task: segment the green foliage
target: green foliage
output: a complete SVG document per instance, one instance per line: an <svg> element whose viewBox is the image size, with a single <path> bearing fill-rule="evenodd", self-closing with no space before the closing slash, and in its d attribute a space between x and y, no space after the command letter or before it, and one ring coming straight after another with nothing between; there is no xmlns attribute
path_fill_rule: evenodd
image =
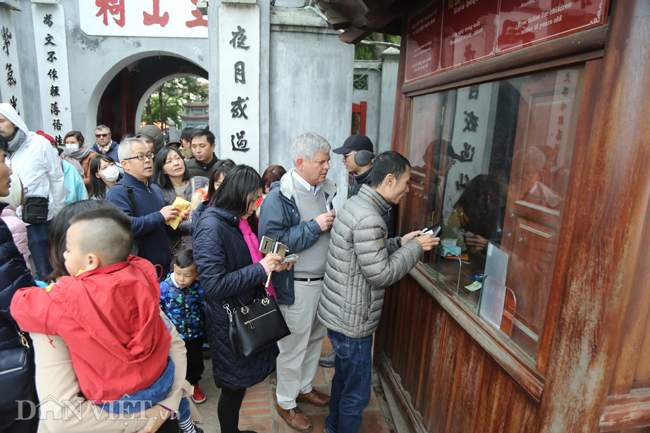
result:
<svg viewBox="0 0 650 433"><path fill-rule="evenodd" d="M196 76L186 76L172 79L160 85L150 96L145 104L142 114L142 120L149 124L161 122L161 113L164 113L162 120L166 123L171 120L180 126L181 122L180 114L184 111L183 103L201 101L206 101L208 98L208 87L200 84Z"/></svg>
<svg viewBox="0 0 650 433"><path fill-rule="evenodd" d="M355 45L355 60L378 60L379 58L377 53L383 52L389 46L382 45L376 46L367 44L359 43ZM401 42L401 36L397 35L379 34L373 34L364 39L368 41L379 41L400 44ZM380 47L374 49L372 47Z"/></svg>
<svg viewBox="0 0 650 433"><path fill-rule="evenodd" d="M373 46L361 43L355 44L355 60L373 60L374 57L372 47ZM371 40L370 37L367 37L366 40Z"/></svg>
<svg viewBox="0 0 650 433"><path fill-rule="evenodd" d="M399 35L389 35L385 34L386 42L396 43L397 44L401 44L401 36Z"/></svg>

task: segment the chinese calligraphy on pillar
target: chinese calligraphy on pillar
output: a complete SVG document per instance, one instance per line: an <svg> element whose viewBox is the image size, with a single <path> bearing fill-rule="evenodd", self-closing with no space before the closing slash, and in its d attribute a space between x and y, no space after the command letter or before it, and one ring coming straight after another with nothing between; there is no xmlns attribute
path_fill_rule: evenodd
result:
<svg viewBox="0 0 650 433"><path fill-rule="evenodd" d="M13 17L8 9L4 8L0 8L0 36L1 40L0 63L0 71L4 71L0 83L0 94L3 102L9 103L16 109L19 114L23 112L22 90L19 67L18 56L19 47L17 43Z"/></svg>
<svg viewBox="0 0 650 433"><path fill-rule="evenodd" d="M198 0L88 0L79 2L80 24L82 30L89 35L100 36L127 36L168 37L172 34L176 37L208 38L208 24L207 17L202 15L197 6Z"/></svg>
<svg viewBox="0 0 650 433"><path fill-rule="evenodd" d="M36 55L42 119L42 129L56 139L59 145L63 144L62 137L69 131L73 129L71 112L70 91L64 10L61 4L32 4L32 10L34 33L36 44ZM108 5L107 14L110 14L112 1L103 2Z"/></svg>
<svg viewBox="0 0 650 433"><path fill-rule="evenodd" d="M245 163L259 169L260 113L260 8L255 4L231 4L223 1L219 8L219 59L220 117L219 122L220 134L221 158L230 158L239 163Z"/></svg>

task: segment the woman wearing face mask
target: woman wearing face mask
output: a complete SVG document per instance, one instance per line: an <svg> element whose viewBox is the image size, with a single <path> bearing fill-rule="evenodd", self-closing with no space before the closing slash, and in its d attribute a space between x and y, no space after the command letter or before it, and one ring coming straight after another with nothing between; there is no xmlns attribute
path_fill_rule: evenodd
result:
<svg viewBox="0 0 650 433"><path fill-rule="evenodd" d="M83 135L78 131L69 131L64 138L65 149L63 155L63 159L67 161L75 167L84 180L84 184L88 190L90 187L90 178L89 174L91 161L98 155L96 152L91 151L87 144L85 142Z"/></svg>
<svg viewBox="0 0 650 433"><path fill-rule="evenodd" d="M114 160L110 157L106 155L99 155L91 160L89 171L90 186L89 197L91 199L105 199L106 194L111 187L121 179L121 174Z"/></svg>
<svg viewBox="0 0 650 433"><path fill-rule="evenodd" d="M192 176L179 150L171 146L164 146L156 156L154 164L153 182L161 188L166 205L170 205L179 197L193 204L189 219L181 223L172 235L168 234L168 241L171 254L175 255L184 250L191 248L190 226L194 209L203 199L201 192L196 194L198 189L204 189L208 184L208 178L200 176ZM200 197L199 199L195 198L195 194Z"/></svg>

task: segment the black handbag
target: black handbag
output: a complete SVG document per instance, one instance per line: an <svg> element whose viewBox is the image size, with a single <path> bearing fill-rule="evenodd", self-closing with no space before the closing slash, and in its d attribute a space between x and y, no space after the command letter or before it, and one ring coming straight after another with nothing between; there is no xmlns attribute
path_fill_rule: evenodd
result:
<svg viewBox="0 0 650 433"><path fill-rule="evenodd" d="M0 389L2 389L2 396L0 399L0 412L10 411L16 409L18 400L27 400L35 396L35 386L33 352L27 338L21 331L17 330L19 336L21 341L21 346L0 351Z"/></svg>
<svg viewBox="0 0 650 433"><path fill-rule="evenodd" d="M32 196L33 197L27 197L24 202L22 212L22 218L25 223L32 224L41 224L47 222L49 202L48 198Z"/></svg>
<svg viewBox="0 0 650 433"><path fill-rule="evenodd" d="M245 305L238 300L240 307L236 307L231 311L228 303L223 302L223 306L229 317L229 338L233 355L239 357L245 357L265 348L285 337L291 333L274 298L265 289L265 296L260 297Z"/></svg>

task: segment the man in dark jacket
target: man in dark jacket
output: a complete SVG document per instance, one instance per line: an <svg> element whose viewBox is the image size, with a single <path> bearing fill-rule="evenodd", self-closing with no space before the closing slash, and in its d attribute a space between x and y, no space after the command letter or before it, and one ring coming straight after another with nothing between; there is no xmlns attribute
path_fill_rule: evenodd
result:
<svg viewBox="0 0 650 433"><path fill-rule="evenodd" d="M196 129L191 136L191 146L194 157L187 161L187 168L193 176L201 176L209 178L210 173L212 166L218 162L219 160L214 153L216 147L215 142L215 137L213 133L207 129Z"/></svg>
<svg viewBox="0 0 650 433"><path fill-rule="evenodd" d="M12 238L12 234L4 221L0 218L0 359L7 355L3 351L22 347L22 341L17 332L17 325L10 313L10 306L13 295L19 288L35 286L35 282L26 266L23 256L18 250ZM30 419L19 419L19 413L30 413L29 404L35 405L38 401L34 381L30 378L29 383L12 383L13 388L25 390L23 394L19 396L19 400L25 400L24 412L20 411L16 402L4 400L9 397L0 396L0 431L5 432L17 431L36 432L39 418L35 416ZM0 197L5 197L9 195L10 180L11 170L6 166L5 161L7 149L7 140L0 135ZM33 374L33 351L30 351L29 361ZM7 204L8 203L0 203L0 213Z"/></svg>
<svg viewBox="0 0 650 433"><path fill-rule="evenodd" d="M363 185L370 185L373 168L372 160L376 156L373 152L373 144L367 136L362 134L354 134L347 138L343 146L332 151L332 152L343 155L343 162L348 172L352 173L350 186L348 192L348 199L357 194ZM394 213L392 205L383 216L388 229L388 237L394 237Z"/></svg>
<svg viewBox="0 0 650 433"><path fill-rule="evenodd" d="M329 396L315 390L312 385L317 369L325 329L315 316L325 270L325 257L329 243L329 233L334 217L330 207L336 191L336 185L326 177L329 169L329 143L323 138L311 132L298 137L292 145L292 158L296 168L285 174L279 182L273 183L261 209L258 234L274 238L278 237L289 249L290 253L299 253L299 259L291 270L273 273L273 286L277 295L277 302L292 334L277 342L280 352L277 361L277 411L292 429L308 433L313 427L309 418L300 411L296 402L303 401L318 406L328 406Z"/></svg>
<svg viewBox="0 0 650 433"><path fill-rule="evenodd" d="M364 134L354 134L346 139L342 147L332 150L333 153L344 155L342 161L348 172L352 174L348 191L348 198L357 194L363 184L369 184L372 171L372 160L375 156L373 152L373 145L370 139Z"/></svg>
<svg viewBox="0 0 650 433"><path fill-rule="evenodd" d="M165 206L163 196L159 187L149 181L153 171L153 156L144 142L136 138L125 139L120 145L119 150L120 161L125 171L123 179L108 191L106 199L113 203L131 217L134 236L138 242L139 248L138 255L162 267L162 278L169 273L171 257L167 241L166 222L175 218L179 215L179 209L174 206Z"/></svg>
<svg viewBox="0 0 650 433"><path fill-rule="evenodd" d="M340 432L353 433L358 432L362 421L362 412L370 401L373 333L376 329L381 315L385 288L401 279L415 266L423 251L429 251L440 240L432 235L424 235L419 231L412 232L402 237L388 238L386 225L382 217L391 204L398 204L408 194L410 177L410 165L407 159L398 153L390 151L381 154L375 159L371 185L363 185L359 193L347 201L339 210L332 229L323 288L318 307L317 319L327 327L328 336L336 354L334 375L326 427L327 432L336 433Z"/></svg>
<svg viewBox="0 0 650 433"><path fill-rule="evenodd" d="M119 144L112 140L112 136L110 128L104 125L99 124L95 129L95 133L96 141L91 150L101 155L106 155L112 158L116 163L119 162L118 151Z"/></svg>

